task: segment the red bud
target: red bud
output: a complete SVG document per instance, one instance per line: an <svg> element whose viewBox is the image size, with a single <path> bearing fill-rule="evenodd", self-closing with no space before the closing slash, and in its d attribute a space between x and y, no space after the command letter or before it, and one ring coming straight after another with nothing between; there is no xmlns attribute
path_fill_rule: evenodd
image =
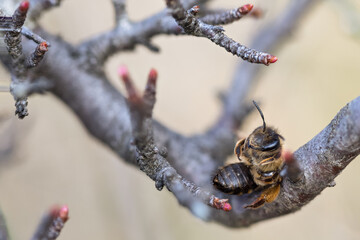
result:
<svg viewBox="0 0 360 240"><path fill-rule="evenodd" d="M69 216L68 217L69 211L69 210L67 206L65 204L64 207L63 205L59 211L59 217L64 221L62 222L66 222L68 220Z"/></svg>
<svg viewBox="0 0 360 240"><path fill-rule="evenodd" d="M44 52L48 51L48 44L45 42L41 42L39 45L39 47L40 51Z"/></svg>
<svg viewBox="0 0 360 240"><path fill-rule="evenodd" d="M118 73L120 77L125 78L129 76L129 72L127 67L124 65L120 66L118 69Z"/></svg>
<svg viewBox="0 0 360 240"><path fill-rule="evenodd" d="M268 61L271 63L275 63L278 59L276 56L270 55L268 57Z"/></svg>
<svg viewBox="0 0 360 240"><path fill-rule="evenodd" d="M19 10L23 12L27 12L29 8L29 4L30 5L28 0L26 0L22 2L21 3L19 7Z"/></svg>
<svg viewBox="0 0 360 240"><path fill-rule="evenodd" d="M155 84L157 79L158 74L156 70L155 69L151 69L149 73L148 82L152 84Z"/></svg>
<svg viewBox="0 0 360 240"><path fill-rule="evenodd" d="M247 4L243 6L241 6L238 10L239 12L244 15L248 13L252 10L253 6L253 4Z"/></svg>
<svg viewBox="0 0 360 240"><path fill-rule="evenodd" d="M225 203L223 207L223 210L226 211L231 211L232 209L232 205L231 207L230 203Z"/></svg>

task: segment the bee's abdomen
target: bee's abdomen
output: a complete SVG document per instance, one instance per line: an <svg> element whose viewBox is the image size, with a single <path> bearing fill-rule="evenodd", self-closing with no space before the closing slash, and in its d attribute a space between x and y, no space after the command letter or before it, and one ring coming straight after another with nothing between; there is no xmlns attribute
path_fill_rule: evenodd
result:
<svg viewBox="0 0 360 240"><path fill-rule="evenodd" d="M235 163L219 168L213 180L213 184L214 184L216 188L223 192L230 194L242 194L251 192L257 186L254 182L247 166L242 163Z"/></svg>

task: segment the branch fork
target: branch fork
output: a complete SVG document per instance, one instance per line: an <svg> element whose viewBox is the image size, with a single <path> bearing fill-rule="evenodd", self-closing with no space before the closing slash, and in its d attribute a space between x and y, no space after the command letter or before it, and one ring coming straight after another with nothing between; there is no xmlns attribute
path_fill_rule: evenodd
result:
<svg viewBox="0 0 360 240"><path fill-rule="evenodd" d="M231 211L231 206L226 199L220 199L208 192L202 189L178 174L176 170L171 166L165 158L164 149L160 152L156 146L153 134L153 125L152 114L156 99L156 91L157 71L153 69L149 72L148 80L142 97L136 89L125 66L120 66L118 72L124 83L128 96L128 103L132 125L132 130L134 138L134 144L136 148L136 156L137 162L141 170L146 173L149 177L155 181L156 189L161 190L165 186L177 197L182 204L186 205L191 209L196 201L200 201L212 207L226 211ZM189 196L184 200L184 196Z"/></svg>
<svg viewBox="0 0 360 240"><path fill-rule="evenodd" d="M235 41L224 34L224 29L220 26L215 25L221 23L225 24L241 18L244 15L250 12L253 7L251 4L244 5L237 10L228 12L223 15L214 15L216 16L201 19L197 19L195 16L200 8L196 6L188 11L185 10L179 0L166 0L166 3L172 15L176 21L184 30L189 35L207 38L216 44L224 48L229 52L240 57L244 60L253 63L260 63L266 65L277 62L277 57L272 55L251 49ZM213 23L213 25L208 24L205 22Z"/></svg>
<svg viewBox="0 0 360 240"><path fill-rule="evenodd" d="M11 58L13 67L10 91L15 100L15 115L22 119L28 115L27 105L28 105L27 97L29 92L36 92L35 86L40 86L41 84L31 83L27 77L30 69L36 67L42 60L46 52L48 51L49 43L44 40L39 36L33 33L28 29L23 27L29 10L30 4L28 0L23 0L14 13L11 19L8 23L13 29L9 30L5 35L5 42L8 51ZM27 58L23 52L22 42L21 38L22 34L33 41L38 44L34 51ZM38 89L39 93L45 89Z"/></svg>
<svg viewBox="0 0 360 240"><path fill-rule="evenodd" d="M225 97L223 114L213 127L206 134L187 137L173 131L152 118L152 111L155 101L156 76L149 76L150 89L142 96L136 91L132 82L125 80L130 97L126 102L121 94L112 85L103 70L104 63L112 53L135 48L138 43L145 44L158 34L186 34L208 38L220 46L250 62L269 64L276 61L276 57L247 48L227 37L219 24L223 24L220 12L214 14L211 23L201 12L205 0L196 2L201 8L195 7L187 11L195 2L190 0L182 0L183 6L176 0L166 0L171 16L164 11L136 23L130 22L129 28L121 29L118 24L115 29L86 41L77 48L45 31L41 34L52 43L52 48L57 51L47 53L49 57L41 61L46 71L31 71L31 75L37 77L41 76L54 86L50 90L70 107L94 136L103 142L126 161L134 164L135 155L139 167L153 180L159 190L166 186L182 204L197 213L197 202L205 203L215 208L229 210L228 200L216 197L204 188L209 181L211 173L231 154L235 139L235 132L249 113L247 100L250 87L255 81L260 69L257 65L242 64L235 74L234 82L229 88ZM354 100L342 110L328 126L312 140L291 154L284 153L287 168L284 174L281 191L276 201L256 210L247 210L243 207L253 195L240 197L228 195L232 210L226 213L207 208L208 214L206 219L216 221L221 224L234 227L245 227L257 222L296 211L309 202L327 187L333 185L333 180L360 151L360 143L359 136L360 102L359 98ZM259 32L251 48L270 51L293 30L301 17L318 1L310 0L293 0L276 21ZM18 43L15 37L12 42L13 65L7 64L9 59L1 59L12 73L13 92L19 98L27 95L27 91L20 91L25 82L31 83L24 76L30 65L24 56L19 58ZM125 0L115 0L120 7L117 14L119 18L126 19ZM39 44L44 41L26 34L23 26L20 33ZM74 68L74 63L81 66L82 60L88 64L88 68ZM126 79L130 79L127 69L119 75ZM165 146L169 150L168 154L156 145ZM187 180L177 172L181 172L194 182ZM134 148L128 146L132 138ZM26 106L26 99L20 99L25 101L19 106ZM26 5L17 10L24 12ZM34 0L30 2L40 2L48 0ZM94 96L107 96L98 98L94 101ZM154 142L153 130L157 134ZM74 49L80 49L75 55ZM97 67L100 71L91 71ZM246 16L253 14L253 9ZM86 61L94 61L93 65ZM131 113L127 114L129 108Z"/></svg>

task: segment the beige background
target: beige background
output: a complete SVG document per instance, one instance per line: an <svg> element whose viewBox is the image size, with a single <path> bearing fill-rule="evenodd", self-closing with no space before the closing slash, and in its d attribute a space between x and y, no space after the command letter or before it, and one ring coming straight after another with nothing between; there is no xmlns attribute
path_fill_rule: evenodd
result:
<svg viewBox="0 0 360 240"><path fill-rule="evenodd" d="M8 222L13 239L29 239L43 211L55 203L69 204L71 218L59 239L155 239L159 240L166 239L279 239L360 239L359 173L360 169L359 159L355 160L336 180L336 187L327 189L313 201L297 213L258 224L243 230L225 228L216 224L203 222L178 205L173 196L167 191L157 192L153 182L136 169L125 164L106 148L90 137L71 111L51 95L31 97L29 101L30 116L20 122L12 116L14 110L12 97L6 93L0 93L0 111L11 119L1 129L12 124L17 131L19 144L11 161L0 165L0 203ZM252 94L253 98L263 101L262 107L268 123L279 128L286 141L286 147L294 150L309 140L327 125L340 108L360 94L359 69L360 41L347 33L335 4L322 3L304 19L300 28L294 34L291 42L280 51L273 53L280 59L277 63L263 69L266 73ZM135 52L118 54L107 63L107 71L116 86L121 88L116 76L116 69L119 64L127 64L138 86L143 86L149 69L154 66L159 72L158 100L154 115L167 125L186 134L201 132L212 123L219 112L220 106L216 94L228 86L238 59L207 40L190 37L176 37L160 36L153 41L161 48L161 54L153 54L143 47L138 47ZM113 15L110 1L66 0L60 8L46 14L42 21L49 31L60 34L70 42L77 43L93 35L113 27ZM264 22L268 22L279 12L286 1L269 1L263 0L254 2L265 9L267 14L263 20L245 19L226 28L228 35L243 43L248 43L252 35ZM165 7L162 0L143 1L139 0L129 0L129 13L136 21ZM246 134L261 123L258 115L253 113L241 131ZM216 1L212 6L234 7L248 2L230 1ZM1 85L8 85L9 75L0 67ZM8 139L3 133L0 143ZM356 0L351 0L359 9L360 5Z"/></svg>

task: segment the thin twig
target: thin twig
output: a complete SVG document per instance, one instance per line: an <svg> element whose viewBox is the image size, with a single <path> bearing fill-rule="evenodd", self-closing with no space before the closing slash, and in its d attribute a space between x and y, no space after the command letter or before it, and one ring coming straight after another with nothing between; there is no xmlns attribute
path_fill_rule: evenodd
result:
<svg viewBox="0 0 360 240"><path fill-rule="evenodd" d="M50 47L50 43L45 40L40 36L34 33L28 28L24 26L23 26L21 31L22 35L23 35L29 39L34 41L35 43L39 44L44 42L46 43L48 47Z"/></svg>
<svg viewBox="0 0 360 240"><path fill-rule="evenodd" d="M244 60L253 63L259 63L263 64L268 65L277 61L276 57L269 54L254 50L247 47L238 43L224 34L224 28L207 24L196 18L183 8L179 0L166 0L167 5L170 10L172 15L176 21L184 30L187 34L199 37L203 37L207 38L216 44L222 47L233 54L240 57Z"/></svg>
<svg viewBox="0 0 360 240"><path fill-rule="evenodd" d="M149 75L147 84L143 96L139 95L133 84L126 67L119 67L119 74L122 78L128 94L128 103L130 110L130 116L132 124L132 130L134 137L134 144L136 148L136 155L137 163L142 171L146 173L151 179L153 179L158 190L162 189L164 185L173 193L180 203L186 206L194 212L196 211L194 202L201 201L212 207L226 211L231 211L231 206L226 199L219 199L209 192L202 189L178 174L176 170L165 159L166 155L160 153L155 143L153 135L152 113L155 104L157 71L151 70Z"/></svg>
<svg viewBox="0 0 360 240"><path fill-rule="evenodd" d="M31 239L32 240L56 240L59 235L69 217L69 211L67 206L57 207L58 206L54 207L44 215L34 235Z"/></svg>
<svg viewBox="0 0 360 240"><path fill-rule="evenodd" d="M151 43L151 39L155 36L160 34L177 35L182 33L182 28L178 26L178 25L171 16L170 17L165 9L156 14L138 22L131 22L128 18L125 7L125 0L113 0L113 5L115 9L116 27L112 30L98 35L85 41L74 48L74 51L78 58L79 65L89 73L92 73L96 75L104 75L104 65L110 56L121 51L134 49L138 44L143 45L153 52L159 52L159 48ZM210 0L183 0L184 7L188 7L196 3L201 5Z"/></svg>
<svg viewBox="0 0 360 240"><path fill-rule="evenodd" d="M36 67L43 58L45 54L48 50L48 46L46 42L41 42L36 48L32 54L29 57L27 61L27 67L30 68Z"/></svg>
<svg viewBox="0 0 360 240"><path fill-rule="evenodd" d="M230 10L226 10L224 11L211 14L208 14L201 18L199 19L203 22L210 25L222 25L229 24L235 21L239 20L245 16L252 10L253 6L252 4L247 4L245 5L235 9Z"/></svg>

